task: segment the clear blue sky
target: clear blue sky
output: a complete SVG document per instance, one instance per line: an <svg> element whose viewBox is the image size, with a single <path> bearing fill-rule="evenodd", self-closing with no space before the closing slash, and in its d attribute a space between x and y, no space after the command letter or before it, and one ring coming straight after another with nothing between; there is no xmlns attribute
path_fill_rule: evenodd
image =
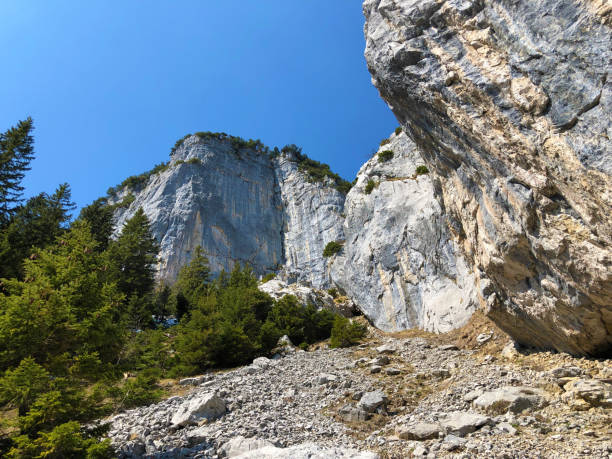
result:
<svg viewBox="0 0 612 459"><path fill-rule="evenodd" d="M393 116L371 84L364 57L363 19L360 0L148 0L87 0L1 0L0 11L0 131L31 115L35 123L36 158L26 179L27 195L53 191L60 182L69 182L79 208L105 193L107 188L166 159L174 142L190 131L222 131L247 138L258 138L271 147L296 143L312 158L331 164L332 169L350 181L381 140L398 125Z"/></svg>

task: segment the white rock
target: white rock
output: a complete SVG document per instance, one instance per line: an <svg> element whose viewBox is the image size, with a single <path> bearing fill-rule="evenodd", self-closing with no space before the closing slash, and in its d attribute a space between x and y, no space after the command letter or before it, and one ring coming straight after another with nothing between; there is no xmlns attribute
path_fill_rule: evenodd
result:
<svg viewBox="0 0 612 459"><path fill-rule="evenodd" d="M225 414L226 410L226 403L219 396L212 392L199 395L190 400L184 402L176 411L172 417L171 422L172 427L176 428L191 424L195 424L204 419L209 420L213 420Z"/></svg>

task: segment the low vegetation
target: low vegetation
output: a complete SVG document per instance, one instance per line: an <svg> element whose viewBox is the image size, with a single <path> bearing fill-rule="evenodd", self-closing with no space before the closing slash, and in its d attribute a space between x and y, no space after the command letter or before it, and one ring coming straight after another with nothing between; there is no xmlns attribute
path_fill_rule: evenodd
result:
<svg viewBox="0 0 612 459"><path fill-rule="evenodd" d="M116 196L119 191L125 188L136 191L142 188L147 183L151 176L155 175L166 170L170 167L170 163L166 162L158 164L148 171L141 174L128 177L118 185L114 187L110 187L107 191L107 196Z"/></svg>
<svg viewBox="0 0 612 459"><path fill-rule="evenodd" d="M403 130L401 126L398 126L395 130L395 135L399 135L402 131Z"/></svg>
<svg viewBox="0 0 612 459"><path fill-rule="evenodd" d="M416 174L417 176L420 175L428 174L429 172L428 168L424 165L419 165L416 169Z"/></svg>
<svg viewBox="0 0 612 459"><path fill-rule="evenodd" d="M378 153L378 161L382 163L385 162L390 161L394 156L394 152L390 150L385 150Z"/></svg>
<svg viewBox="0 0 612 459"><path fill-rule="evenodd" d="M344 347L349 347L359 343L366 334L367 329L366 326L354 320L349 319L339 315L334 318L333 326L331 332L330 346L333 348Z"/></svg>
<svg viewBox="0 0 612 459"><path fill-rule="evenodd" d="M322 255L325 257L330 257L338 253L342 250L343 244L337 241L329 241L331 242L327 243L325 247Z"/></svg>
<svg viewBox="0 0 612 459"><path fill-rule="evenodd" d="M343 179L337 174L331 171L329 165L311 159L302 153L302 149L294 145L287 145L281 149L281 153L293 155L297 159L299 169L307 174L309 178L312 182L323 182L327 179L331 180L335 188L343 194L347 194L351 187L351 183Z"/></svg>
<svg viewBox="0 0 612 459"><path fill-rule="evenodd" d="M372 179L370 179L366 184L365 188L364 189L365 194L371 194L372 191L378 186L378 182Z"/></svg>

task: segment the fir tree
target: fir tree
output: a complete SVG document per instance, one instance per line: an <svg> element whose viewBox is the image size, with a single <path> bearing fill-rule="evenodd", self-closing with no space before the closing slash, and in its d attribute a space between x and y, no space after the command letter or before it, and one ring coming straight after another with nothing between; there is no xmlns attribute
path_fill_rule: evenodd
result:
<svg viewBox="0 0 612 459"><path fill-rule="evenodd" d="M89 205L82 208L79 216L79 220L83 220L89 223L94 238L98 243L98 250L101 252L107 249L113 230L113 207L107 204L107 198L99 198Z"/></svg>
<svg viewBox="0 0 612 459"><path fill-rule="evenodd" d="M197 298L200 298L206 291L210 278L210 272L209 261L200 245L195 248L194 254L190 262L180 269L175 285L175 290L181 294L191 306L195 305Z"/></svg>
<svg viewBox="0 0 612 459"><path fill-rule="evenodd" d="M45 248L66 231L70 218L70 213L75 207L71 200L71 191L69 185L65 183L59 186L53 195L42 193L29 199L26 204L16 209L9 223L0 234L0 278L23 278L23 260L31 255L35 249Z"/></svg>
<svg viewBox="0 0 612 459"><path fill-rule="evenodd" d="M33 138L31 135L33 128L33 123L31 118L27 118L5 132L0 134L0 227L6 224L16 204L20 202L23 190L21 183L26 171L30 170L29 164L34 159L33 146Z"/></svg>

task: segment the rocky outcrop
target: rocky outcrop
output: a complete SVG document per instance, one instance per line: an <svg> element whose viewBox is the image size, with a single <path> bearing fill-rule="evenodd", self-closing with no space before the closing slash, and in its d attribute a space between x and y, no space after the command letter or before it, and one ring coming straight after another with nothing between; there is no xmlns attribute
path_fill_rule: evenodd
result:
<svg viewBox="0 0 612 459"><path fill-rule="evenodd" d="M612 106L610 8L598 1L554 0L365 0L366 58L374 83L418 149L433 175L433 185L455 239L476 273L481 305L493 320L520 343L579 354L609 354L612 348L612 219L612 142L610 138L610 115Z"/></svg>
<svg viewBox="0 0 612 459"><path fill-rule="evenodd" d="M151 176L139 189L123 188L111 199L111 203L128 203L115 211L117 232L140 206L151 220L153 233L161 245L158 278L173 281L181 267L190 260L195 247L201 245L209 259L212 273L231 269L235 263L248 264L259 274L279 271L282 267L285 278L323 288L328 285L327 264L322 255L325 243L342 237L342 216L344 194L337 190L330 180L314 181L304 172L299 170L296 158L290 154L276 153L239 145L226 138L193 135L187 137L176 149L169 164L161 171Z"/></svg>
<svg viewBox="0 0 612 459"><path fill-rule="evenodd" d="M290 153L278 157L275 161L275 170L280 189L284 219L283 231L284 263L282 275L286 280L319 287L328 285L329 279L327 264L323 262L322 254L327 242L343 239L343 212L345 195L333 188L329 182L326 186L306 180L304 173L299 170L296 160Z"/></svg>
<svg viewBox="0 0 612 459"><path fill-rule="evenodd" d="M345 243L341 252L332 259L331 266L332 280L354 301L375 326L387 331L393 331L416 327L438 332L444 332L463 325L469 318L476 307L475 282L448 229L443 209L435 198L432 180L428 174L416 174L417 167L424 164L413 142L401 131L386 140L376 155L364 164L358 173L357 182L348 194L345 205L346 218L344 224Z"/></svg>

